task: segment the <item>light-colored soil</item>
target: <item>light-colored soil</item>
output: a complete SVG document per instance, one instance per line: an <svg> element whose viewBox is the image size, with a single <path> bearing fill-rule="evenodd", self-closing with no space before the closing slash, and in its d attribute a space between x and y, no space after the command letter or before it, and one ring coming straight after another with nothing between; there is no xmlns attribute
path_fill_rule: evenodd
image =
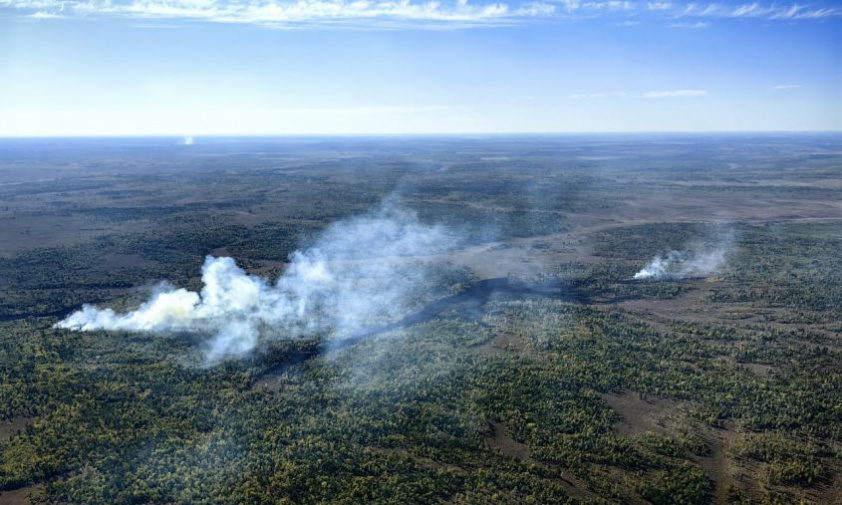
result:
<svg viewBox="0 0 842 505"><path fill-rule="evenodd" d="M491 429L489 434L485 439L485 443L491 448L505 455L524 461L531 461L531 455L528 446L513 439L510 435L506 425L498 422L491 422Z"/></svg>
<svg viewBox="0 0 842 505"><path fill-rule="evenodd" d="M508 333L501 333L489 342L476 347L477 351L484 354L494 354L506 351L508 349L512 348L517 349L522 347L523 343L521 338L515 335Z"/></svg>
<svg viewBox="0 0 842 505"><path fill-rule="evenodd" d="M710 455L703 457L694 455L692 458L713 482L713 504L726 504L727 492L730 486L736 482L734 475L738 472L737 462L730 458L730 447L739 432L736 423L726 422L724 427L719 430L701 426L685 417L679 402L663 399L643 398L636 392L626 391L621 394L605 394L601 396L623 419L615 425L615 430L618 434L628 437L634 437L649 432L667 436L674 435L681 429L688 429L701 435L710 447Z"/></svg>
<svg viewBox="0 0 842 505"><path fill-rule="evenodd" d="M7 440L34 422L34 418L18 416L6 421L0 421L0 442Z"/></svg>
<svg viewBox="0 0 842 505"><path fill-rule="evenodd" d="M670 424L674 424L679 404L671 400L651 398L642 398L640 394L630 391L626 391L621 394L602 394L601 396L606 403L621 416L622 420L615 424L614 429L617 434L625 436L631 436L651 432L662 434L666 433Z"/></svg>
<svg viewBox="0 0 842 505"><path fill-rule="evenodd" d="M677 297L669 299L636 299L619 302L618 306L633 313L648 314L662 320L681 320L693 322L708 323L717 322L722 316L725 311L732 317L736 309L734 304L716 304L706 300L711 290L717 286L716 281L704 280L686 280L685 284L693 285L693 289Z"/></svg>
<svg viewBox="0 0 842 505"><path fill-rule="evenodd" d="M707 434L705 438L711 449L710 456L697 458L698 464L713 482L714 486L713 496L715 505L726 505L728 489L737 482L734 477L737 471L737 466L735 461L729 457L731 446L738 434L738 429L735 423L727 421L722 429L710 430L704 430Z"/></svg>
<svg viewBox="0 0 842 505"><path fill-rule="evenodd" d="M589 490L585 482L574 476L572 472L564 470L556 465L551 465L534 460L527 445L514 440L510 435L507 427L504 423L496 422L491 422L490 430L484 441L488 447L500 454L514 458L524 462L541 466L559 471L559 477L555 481L560 484L569 495L573 497L595 499L599 496Z"/></svg>
<svg viewBox="0 0 842 505"><path fill-rule="evenodd" d="M724 324L734 328L775 330L780 331L805 330L825 339L821 344L805 340L789 339L793 343L797 342L807 346L827 347L832 350L842 350L842 336L838 332L827 329L823 323L808 324L784 323L775 320L785 317L788 313L784 308L759 308L750 303L718 303L708 300L711 292L721 287L722 283L714 278L697 280L688 280L684 282L693 288L682 295L669 299L641 299L625 300L614 304L619 307L643 318L654 328L663 332L671 331L668 322L673 321L682 321L709 324ZM738 364L761 376L766 376L771 370L760 364Z"/></svg>
<svg viewBox="0 0 842 505"><path fill-rule="evenodd" d="M30 505L33 503L30 499L30 495L36 494L40 490L41 486L29 486L27 487L6 491L0 491L0 505Z"/></svg>
<svg viewBox="0 0 842 505"><path fill-rule="evenodd" d="M774 370L773 366L755 363L741 363L738 365L750 371L756 375L760 377L768 377Z"/></svg>

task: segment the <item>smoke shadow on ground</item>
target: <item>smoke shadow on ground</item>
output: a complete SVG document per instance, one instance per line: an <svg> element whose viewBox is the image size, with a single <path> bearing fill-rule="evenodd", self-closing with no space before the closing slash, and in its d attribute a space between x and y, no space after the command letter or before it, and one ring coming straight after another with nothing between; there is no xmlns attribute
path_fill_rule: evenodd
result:
<svg viewBox="0 0 842 505"><path fill-rule="evenodd" d="M453 295L430 302L420 309L395 322L368 328L347 337L329 341L307 349L292 351L284 361L273 366L255 378L256 381L268 376L279 375L291 367L313 358L342 350L353 346L369 338L421 324L446 314L472 322L480 322L485 313L483 308L490 300L499 298L532 296L581 304L587 303L587 299L572 289L563 281L555 279L538 283L529 283L504 277L482 280Z"/></svg>
<svg viewBox="0 0 842 505"><path fill-rule="evenodd" d="M538 284L530 284L503 277L478 281L468 288L458 293L429 303L419 310L395 322L366 329L351 336L328 343L326 349L330 351L341 349L380 334L398 330L426 322L449 312L458 317L473 322L480 322L484 313L483 308L493 297L518 296L534 296L567 301L573 303L583 303L582 298L560 281L549 281Z"/></svg>

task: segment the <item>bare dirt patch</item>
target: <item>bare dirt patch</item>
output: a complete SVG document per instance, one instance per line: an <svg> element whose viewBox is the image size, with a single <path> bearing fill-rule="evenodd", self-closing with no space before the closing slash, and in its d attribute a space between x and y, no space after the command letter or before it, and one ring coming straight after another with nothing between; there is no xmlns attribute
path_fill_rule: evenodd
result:
<svg viewBox="0 0 842 505"><path fill-rule="evenodd" d="M644 398L638 392L626 391L620 394L602 394L601 396L623 419L615 424L614 429L617 434L624 436L631 436L648 432L663 433L667 432L668 426L675 421L675 417L679 406L678 402L665 399Z"/></svg>
<svg viewBox="0 0 842 505"><path fill-rule="evenodd" d="M292 374L300 373L300 369L293 368L301 362L297 359L293 359L290 363L281 365L275 369L268 372L254 382L251 386L251 391L258 391L263 390L272 392L277 394L290 387L296 387L290 379Z"/></svg>
<svg viewBox="0 0 842 505"><path fill-rule="evenodd" d="M107 254L103 256L101 267L107 270L123 267L124 268L150 268L158 264L157 262L145 258L138 254L115 254Z"/></svg>
<svg viewBox="0 0 842 505"><path fill-rule="evenodd" d="M484 440L487 446L502 455L511 457L527 463L553 469L559 471L559 477L553 480L561 485L568 494L574 497L594 499L599 497L589 490L587 484L582 480L574 476L572 472L561 469L556 465L550 465L533 459L528 446L515 440L510 436L508 428L504 423L492 421L490 425L490 431Z"/></svg>
<svg viewBox="0 0 842 505"><path fill-rule="evenodd" d="M722 316L722 311L727 310L731 318L735 309L734 304L720 306L708 300L709 293L717 286L717 282L713 280L688 280L684 282L695 287L678 297L667 299L640 299L626 300L616 304L630 312L648 314L664 320L674 320L678 319L693 322L709 323L719 321Z"/></svg>
<svg viewBox="0 0 842 505"><path fill-rule="evenodd" d="M29 496L38 494L41 489L40 485L35 486L30 486L13 490L5 491L0 492L0 505L30 505L33 503Z"/></svg>
<svg viewBox="0 0 842 505"><path fill-rule="evenodd" d="M713 483L713 503L726 505L728 489L736 483L736 476L740 471L735 461L729 457L730 447L739 433L738 425L731 421L726 422L722 429L711 429L690 421L683 416L680 403L671 400L644 398L634 391L626 391L620 394L605 394L600 396L624 418L615 425L615 431L620 435L631 437L650 432L666 435L674 434L679 429L692 427L691 431L701 434L710 448L710 454L706 456L691 456Z"/></svg>
<svg viewBox="0 0 842 505"><path fill-rule="evenodd" d="M523 341L519 336L509 333L503 333L498 335L490 341L477 347L477 351L484 354L494 354L506 351L508 349L521 349L523 346Z"/></svg>
<svg viewBox="0 0 842 505"><path fill-rule="evenodd" d="M774 368L773 366L756 363L738 363L739 366L748 370L760 377L767 377L773 372Z"/></svg>
<svg viewBox="0 0 842 505"><path fill-rule="evenodd" d="M531 455L528 446L513 439L510 435L507 426L502 423L492 421L490 432L485 439L485 443L491 448L505 455L524 461L531 461Z"/></svg>
<svg viewBox="0 0 842 505"><path fill-rule="evenodd" d="M35 419L21 416L19 416L5 421L0 421L0 442L7 440L33 423Z"/></svg>
<svg viewBox="0 0 842 505"><path fill-rule="evenodd" d="M713 497L716 504L728 504L727 496L729 488L736 483L735 476L738 470L736 463L728 456L731 445L739 433L736 424L730 421L725 423L722 429L708 431L705 438L711 449L711 454L707 457L696 458L700 467L714 483L714 490Z"/></svg>

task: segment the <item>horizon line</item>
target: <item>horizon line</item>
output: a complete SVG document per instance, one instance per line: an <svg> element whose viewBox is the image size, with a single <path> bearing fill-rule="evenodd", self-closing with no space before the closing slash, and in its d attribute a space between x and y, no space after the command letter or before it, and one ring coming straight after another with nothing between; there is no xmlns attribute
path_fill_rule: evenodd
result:
<svg viewBox="0 0 842 505"><path fill-rule="evenodd" d="M344 132L330 133L314 133L310 132L294 133L215 133L211 134L191 133L182 134L172 133L103 134L17 135L0 135L0 140L75 139L159 139L186 138L198 139L253 138L309 138L320 137L325 138L350 137L354 138L367 137L446 137L469 136L554 136L577 135L690 135L721 134L842 134L842 129L814 130L802 130L797 130L592 130L570 131L503 131L485 132L477 131L433 132L393 132L353 133Z"/></svg>

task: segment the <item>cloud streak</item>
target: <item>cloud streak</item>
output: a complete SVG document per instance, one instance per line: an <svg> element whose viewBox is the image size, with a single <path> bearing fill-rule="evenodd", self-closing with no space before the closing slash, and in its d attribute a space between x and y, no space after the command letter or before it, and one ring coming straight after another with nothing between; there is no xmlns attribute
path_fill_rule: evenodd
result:
<svg viewBox="0 0 842 505"><path fill-rule="evenodd" d="M669 25L670 28L683 29L702 29L707 28L711 25L709 23L701 21L691 23L673 23Z"/></svg>
<svg viewBox="0 0 842 505"><path fill-rule="evenodd" d="M644 16L647 21L662 21L672 27L704 27L703 18L753 18L769 20L808 20L842 16L842 9L833 5L815 4L808 6L795 3L789 4L755 2L742 4L653 2L609 0L538 0L534 1L456 0L447 1L429 0L0 0L0 12L16 14L45 21L54 18L173 20L227 24L248 24L274 28L296 28L311 26L388 28L411 27L424 28L502 26L517 24L543 19L585 20L610 16L620 25L639 22ZM675 20L697 18L698 22L679 22Z"/></svg>
<svg viewBox="0 0 842 505"><path fill-rule="evenodd" d="M642 94L642 97L647 98L661 98L684 97L696 97L708 95L708 90L681 89L681 90L650 91Z"/></svg>
<svg viewBox="0 0 842 505"><path fill-rule="evenodd" d="M622 97L627 95L627 92L602 92L600 93L571 94L568 98L575 99L596 99L614 97Z"/></svg>
<svg viewBox="0 0 842 505"><path fill-rule="evenodd" d="M553 4L542 2L535 2L514 6L504 3L470 3L466 0L450 2L401 0L295 0L291 1L275 0L251 1L239 0L133 0L126 2L103 0L0 0L0 7L20 11L33 11L28 15L43 18L54 16L85 18L122 18L197 21L227 24L248 24L279 28L312 25L352 26L357 25L375 25L385 27L407 23L418 25L442 26L451 25L461 26L499 24L511 24L523 18L551 16L557 10Z"/></svg>
<svg viewBox="0 0 842 505"><path fill-rule="evenodd" d="M790 20L817 19L838 16L842 15L842 9L831 6L817 6L813 7L796 3L791 4L754 2L739 4L715 3L689 3L685 5L678 15L682 17L708 17L731 18L758 18L772 20Z"/></svg>

